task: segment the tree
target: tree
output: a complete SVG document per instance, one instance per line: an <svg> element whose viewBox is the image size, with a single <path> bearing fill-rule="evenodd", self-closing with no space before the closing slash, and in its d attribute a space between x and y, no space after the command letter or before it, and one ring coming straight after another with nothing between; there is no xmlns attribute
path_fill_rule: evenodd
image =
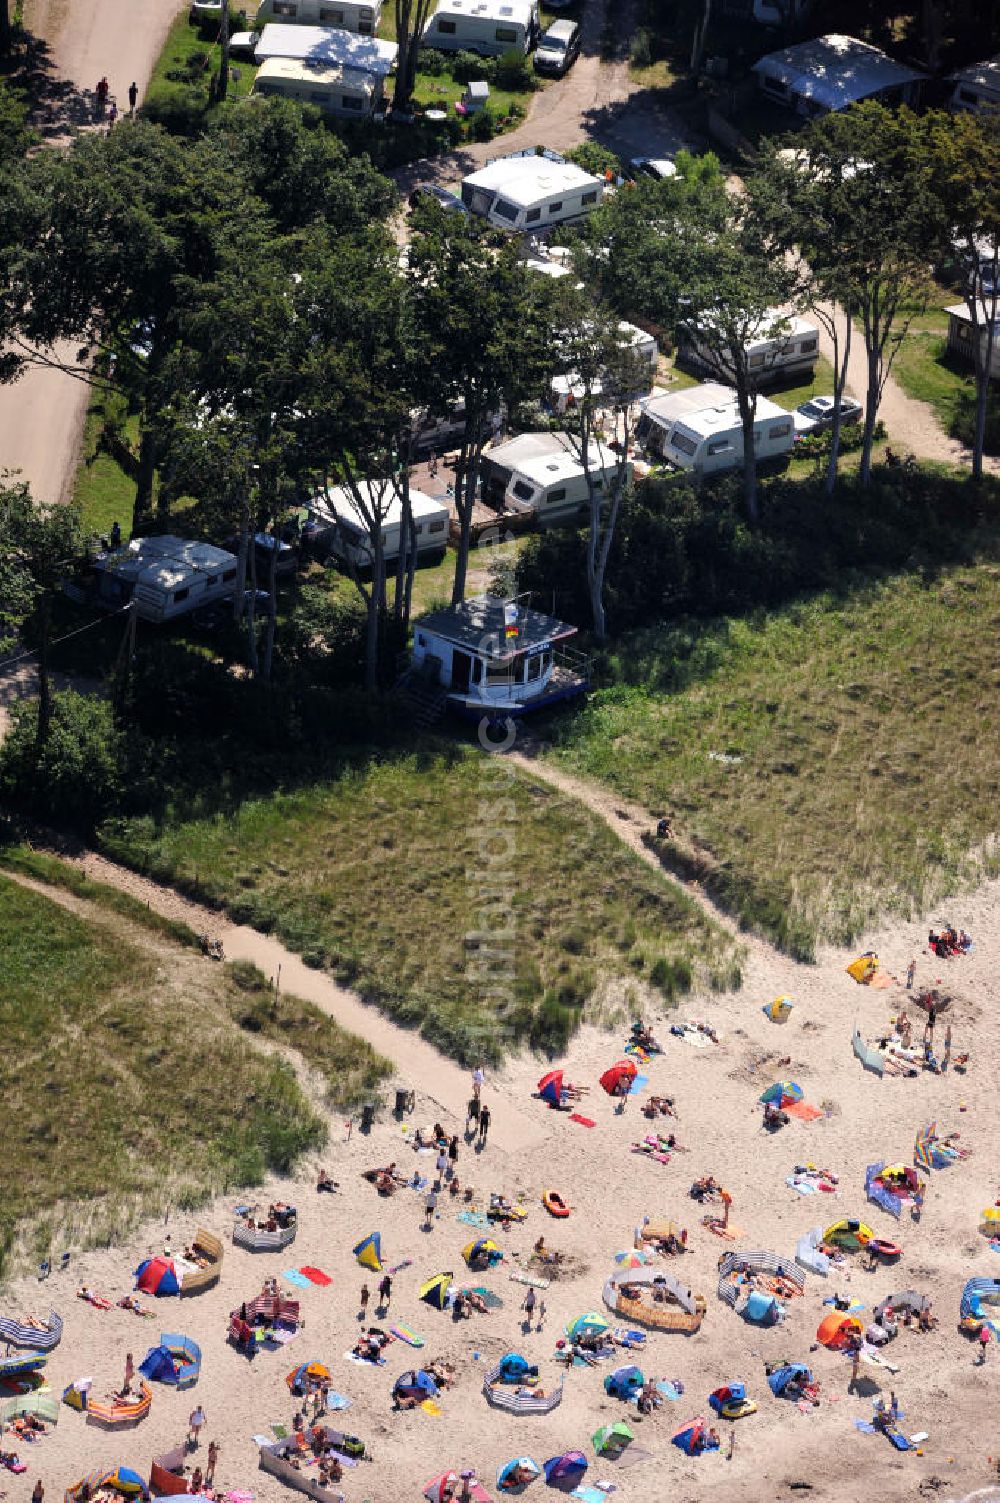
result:
<svg viewBox="0 0 1000 1503"><path fill-rule="evenodd" d="M115 808L123 788L124 738L116 727L111 705L104 699L67 690L53 698L49 728L44 744L39 745L32 709L25 701L13 707L13 725L0 750L0 792L16 807L33 810L48 821L89 832Z"/></svg>
<svg viewBox="0 0 1000 1503"><path fill-rule="evenodd" d="M429 408L442 415L462 403L464 428L455 470L454 502L460 528L452 603L465 599L473 509L478 488L482 452L505 404L508 408L538 392L550 367L553 326L552 291L549 279L527 273L513 242L464 216L448 215L430 204L420 210L409 250L408 267L414 326L423 331L431 345L424 376Z"/></svg>
<svg viewBox="0 0 1000 1503"><path fill-rule="evenodd" d="M0 538L4 543L0 556L0 643L9 642L23 632L33 638L39 678L39 695L34 738L40 750L48 739L51 720L52 700L48 663L53 599L61 581L82 552L83 540L80 515L77 507L34 503L25 484L5 485L0 476Z"/></svg>
<svg viewBox="0 0 1000 1503"><path fill-rule="evenodd" d="M911 320L926 302L927 272L939 234L926 165L921 162L921 129L917 117L907 110L889 111L878 103L870 102L813 119L796 138L802 185L789 199L797 219L794 232L806 259L829 269L833 294L860 321L865 347L867 374L861 477L866 486L870 481L875 428L881 399L897 352Z"/></svg>
<svg viewBox="0 0 1000 1503"><path fill-rule="evenodd" d="M12 28L10 16L10 5L9 0L0 0L0 57L5 58L10 55L12 43Z"/></svg>
<svg viewBox="0 0 1000 1503"><path fill-rule="evenodd" d="M755 526L759 518L754 428L758 390L767 373L767 363L751 363L750 342L776 337L788 324L781 310L796 294L795 277L766 223L757 216L748 197L729 191L714 158L699 161L680 153L677 176L659 183L643 184L615 198L591 220L591 252L585 264L609 303L625 316L643 319L697 350L699 360L712 376L734 387L743 433L743 494L748 521Z"/></svg>
<svg viewBox="0 0 1000 1503"><path fill-rule="evenodd" d="M1000 292L1000 179L997 172L1000 126L995 114L945 114L937 112L924 116L920 159L930 178L930 195L937 205L941 258L953 258L957 250L962 269L962 296L970 317L976 389L975 423L972 450L973 479L982 479L987 412Z"/></svg>
<svg viewBox="0 0 1000 1503"><path fill-rule="evenodd" d="M395 18L395 32L398 48L393 104L394 110L405 111L413 94L421 37L432 7L432 0L394 0Z"/></svg>

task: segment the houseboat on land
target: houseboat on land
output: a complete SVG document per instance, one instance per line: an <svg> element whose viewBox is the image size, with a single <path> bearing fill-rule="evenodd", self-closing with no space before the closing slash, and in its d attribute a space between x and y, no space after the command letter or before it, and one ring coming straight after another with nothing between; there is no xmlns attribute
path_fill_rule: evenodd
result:
<svg viewBox="0 0 1000 1503"><path fill-rule="evenodd" d="M499 596L481 595L423 617L416 621L408 682L411 688L421 686L440 697L442 706L474 720L515 718L586 692L590 679L590 660L565 646L578 628Z"/></svg>

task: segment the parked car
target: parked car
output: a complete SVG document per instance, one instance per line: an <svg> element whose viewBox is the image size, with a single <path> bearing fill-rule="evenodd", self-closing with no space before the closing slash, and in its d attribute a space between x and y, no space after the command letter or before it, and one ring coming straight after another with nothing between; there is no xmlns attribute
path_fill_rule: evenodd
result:
<svg viewBox="0 0 1000 1503"><path fill-rule="evenodd" d="M835 399L833 395L816 396L801 404L794 410L793 419L796 439L831 428L834 422L835 408ZM861 403L846 394L841 399L841 419L843 425L860 422L863 415L863 407Z"/></svg>
<svg viewBox="0 0 1000 1503"><path fill-rule="evenodd" d="M629 165L634 175L641 176L647 176L660 180L675 176L677 171L675 164L670 158L653 158L641 156L631 159Z"/></svg>
<svg viewBox="0 0 1000 1503"><path fill-rule="evenodd" d="M544 31L539 40L534 56L534 67L537 72L558 76L564 76L580 52L580 26L571 20L557 20Z"/></svg>
<svg viewBox="0 0 1000 1503"><path fill-rule="evenodd" d="M457 213L467 216L470 212L459 196L435 185L420 185L413 190L409 197L409 208L416 209L422 200L428 198L436 201L446 213Z"/></svg>

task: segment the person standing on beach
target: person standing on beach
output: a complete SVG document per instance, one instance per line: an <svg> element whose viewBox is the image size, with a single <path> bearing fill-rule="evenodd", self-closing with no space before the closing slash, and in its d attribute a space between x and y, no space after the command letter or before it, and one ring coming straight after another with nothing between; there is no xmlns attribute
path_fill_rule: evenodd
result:
<svg viewBox="0 0 1000 1503"><path fill-rule="evenodd" d="M537 1302L537 1298L534 1287L529 1287L521 1307L525 1314L524 1328L526 1332L530 1331Z"/></svg>
<svg viewBox="0 0 1000 1503"><path fill-rule="evenodd" d="M984 1365L986 1361L988 1344L991 1338L991 1334L988 1326L984 1323L979 1332L979 1348L978 1365Z"/></svg>
<svg viewBox="0 0 1000 1503"><path fill-rule="evenodd" d="M447 1152L450 1166L449 1171L449 1177L454 1177L456 1172L459 1153L459 1140L456 1134L450 1140Z"/></svg>
<svg viewBox="0 0 1000 1503"><path fill-rule="evenodd" d="M134 116L136 108L138 93L137 83L133 81L130 86L128 92L129 108L130 114Z"/></svg>
<svg viewBox="0 0 1000 1503"><path fill-rule="evenodd" d="M480 1101L482 1088L485 1082L485 1076L482 1060L475 1067L472 1078L474 1099L478 1102Z"/></svg>
<svg viewBox="0 0 1000 1503"><path fill-rule="evenodd" d="M123 1394L129 1394L131 1391L131 1385L134 1374L134 1362L132 1353L128 1352L126 1355L124 1375Z"/></svg>
<svg viewBox="0 0 1000 1503"><path fill-rule="evenodd" d="M383 1276L378 1288L380 1307L387 1311L391 1303L392 1283L392 1279L388 1273Z"/></svg>
<svg viewBox="0 0 1000 1503"><path fill-rule="evenodd" d="M219 1454L219 1445L214 1439L209 1443L207 1455L207 1461L204 1478L206 1485L211 1485L214 1481L214 1476Z"/></svg>
<svg viewBox="0 0 1000 1503"><path fill-rule="evenodd" d="M446 1150L442 1148L438 1153L435 1164L436 1182L436 1187L439 1188L443 1182L448 1164L448 1158Z"/></svg>
<svg viewBox="0 0 1000 1503"><path fill-rule="evenodd" d="M359 1298L360 1308L360 1319L364 1321L370 1297L370 1292L366 1282L362 1284Z"/></svg>
<svg viewBox="0 0 1000 1503"><path fill-rule="evenodd" d="M914 984L916 965L916 959L912 957L908 964L906 972L906 985L907 989L912 989Z"/></svg>
<svg viewBox="0 0 1000 1503"><path fill-rule="evenodd" d="M491 1119L491 1115L488 1107L484 1104L480 1108L479 1123L479 1143L481 1147L485 1147Z"/></svg>
<svg viewBox="0 0 1000 1503"><path fill-rule="evenodd" d="M206 1422L206 1415L200 1403L192 1412L189 1418L189 1429L188 1438L196 1450L199 1444L200 1433Z"/></svg>
<svg viewBox="0 0 1000 1503"><path fill-rule="evenodd" d="M433 1188L428 1192L425 1201L425 1217L424 1224L428 1229L432 1228L437 1204L437 1194Z"/></svg>
<svg viewBox="0 0 1000 1503"><path fill-rule="evenodd" d="M44 1487L41 1479L37 1479L34 1486L31 1497L31 1503L43 1503L44 1497Z"/></svg>

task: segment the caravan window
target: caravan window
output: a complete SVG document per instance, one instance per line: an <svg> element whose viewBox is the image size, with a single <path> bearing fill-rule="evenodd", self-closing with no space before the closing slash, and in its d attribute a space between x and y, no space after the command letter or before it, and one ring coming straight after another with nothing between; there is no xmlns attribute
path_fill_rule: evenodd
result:
<svg viewBox="0 0 1000 1503"><path fill-rule="evenodd" d="M518 480L513 487L513 492L514 496L521 500L528 501L532 499L534 495L534 487L524 480Z"/></svg>
<svg viewBox="0 0 1000 1503"><path fill-rule="evenodd" d="M540 208L535 208L527 211L525 218L528 223L534 222L540 220L541 212Z"/></svg>
<svg viewBox="0 0 1000 1503"><path fill-rule="evenodd" d="M329 99L326 93L320 91L312 90L309 96L310 101L320 106L324 106L329 103Z"/></svg>
<svg viewBox="0 0 1000 1503"><path fill-rule="evenodd" d="M518 31L515 27L503 26L497 26L495 36L497 41L515 44L520 40Z"/></svg>
<svg viewBox="0 0 1000 1503"><path fill-rule="evenodd" d="M184 587L174 592L173 599L176 603L188 598L190 592L189 587Z"/></svg>
<svg viewBox="0 0 1000 1503"><path fill-rule="evenodd" d="M808 353L816 351L818 343L816 338L802 340L799 347L801 353Z"/></svg>
<svg viewBox="0 0 1000 1503"><path fill-rule="evenodd" d="M477 658L473 658L472 663L472 682L477 685L482 682L483 670L483 665L481 660Z"/></svg>
<svg viewBox="0 0 1000 1503"><path fill-rule="evenodd" d="M414 536L420 536L423 532L423 524L418 522L413 529Z"/></svg>
<svg viewBox="0 0 1000 1503"><path fill-rule="evenodd" d="M274 0L273 9L274 16L281 17L294 18L297 14L298 5L290 0Z"/></svg>
<svg viewBox="0 0 1000 1503"><path fill-rule="evenodd" d="M792 424L788 422L783 422L771 427L768 432L769 439L779 439L788 436L792 430Z"/></svg>
<svg viewBox="0 0 1000 1503"><path fill-rule="evenodd" d="M556 213L562 211L563 207L562 201L560 201L549 205L548 210L549 214L551 215Z"/></svg>
<svg viewBox="0 0 1000 1503"><path fill-rule="evenodd" d="M514 223L517 217L518 211L517 206L499 198L493 203L493 212L499 217Z"/></svg>
<svg viewBox="0 0 1000 1503"><path fill-rule="evenodd" d="M758 369L764 366L765 360L765 356L762 354L750 355L748 363L749 369Z"/></svg>
<svg viewBox="0 0 1000 1503"><path fill-rule="evenodd" d="M596 190L595 190L582 194L581 203L584 206L595 204L598 196Z"/></svg>
<svg viewBox="0 0 1000 1503"><path fill-rule="evenodd" d="M958 340L965 343L971 343L972 339L972 329L971 324L957 320L953 320L954 330Z"/></svg>
<svg viewBox="0 0 1000 1503"><path fill-rule="evenodd" d="M527 664L526 680L530 682L539 678L542 670L542 655L538 654L528 659Z"/></svg>
<svg viewBox="0 0 1000 1503"><path fill-rule="evenodd" d="M487 685L509 684L511 680L511 664L495 664L491 663L487 665L486 680Z"/></svg>
<svg viewBox="0 0 1000 1503"><path fill-rule="evenodd" d="M429 533L437 533L443 531L446 525L444 519L439 519L430 522L428 526Z"/></svg>
<svg viewBox="0 0 1000 1503"><path fill-rule="evenodd" d="M444 34L455 34L457 29L457 24L455 21L438 18L437 25L438 32Z"/></svg>
<svg viewBox="0 0 1000 1503"><path fill-rule="evenodd" d="M788 92L787 88L781 81L765 75L762 79L762 85L764 90L780 98L785 98Z"/></svg>
<svg viewBox="0 0 1000 1503"><path fill-rule="evenodd" d="M225 571L223 575L223 582L229 582L235 579L237 572L235 568L230 570Z"/></svg>
<svg viewBox="0 0 1000 1503"><path fill-rule="evenodd" d="M728 439L720 439L709 444L707 451L708 455L712 456L729 451L734 447Z"/></svg>
<svg viewBox="0 0 1000 1503"><path fill-rule="evenodd" d="M566 499L566 487L561 487L551 490L546 497L547 504L552 504L560 502Z"/></svg>
<svg viewBox="0 0 1000 1503"><path fill-rule="evenodd" d="M670 446L689 456L693 456L696 452L697 446L695 442L688 436L678 432L671 434L670 442Z"/></svg>
<svg viewBox="0 0 1000 1503"><path fill-rule="evenodd" d="M345 110L354 111L362 111L365 102L359 98L351 96L342 96L341 105Z"/></svg>
<svg viewBox="0 0 1000 1503"><path fill-rule="evenodd" d="M345 13L343 8L324 6L321 5L319 11L319 19L321 23L326 22L342 26L345 22Z"/></svg>
<svg viewBox="0 0 1000 1503"><path fill-rule="evenodd" d="M207 579L207 587L211 587L218 582L218 575L210 575Z"/></svg>

